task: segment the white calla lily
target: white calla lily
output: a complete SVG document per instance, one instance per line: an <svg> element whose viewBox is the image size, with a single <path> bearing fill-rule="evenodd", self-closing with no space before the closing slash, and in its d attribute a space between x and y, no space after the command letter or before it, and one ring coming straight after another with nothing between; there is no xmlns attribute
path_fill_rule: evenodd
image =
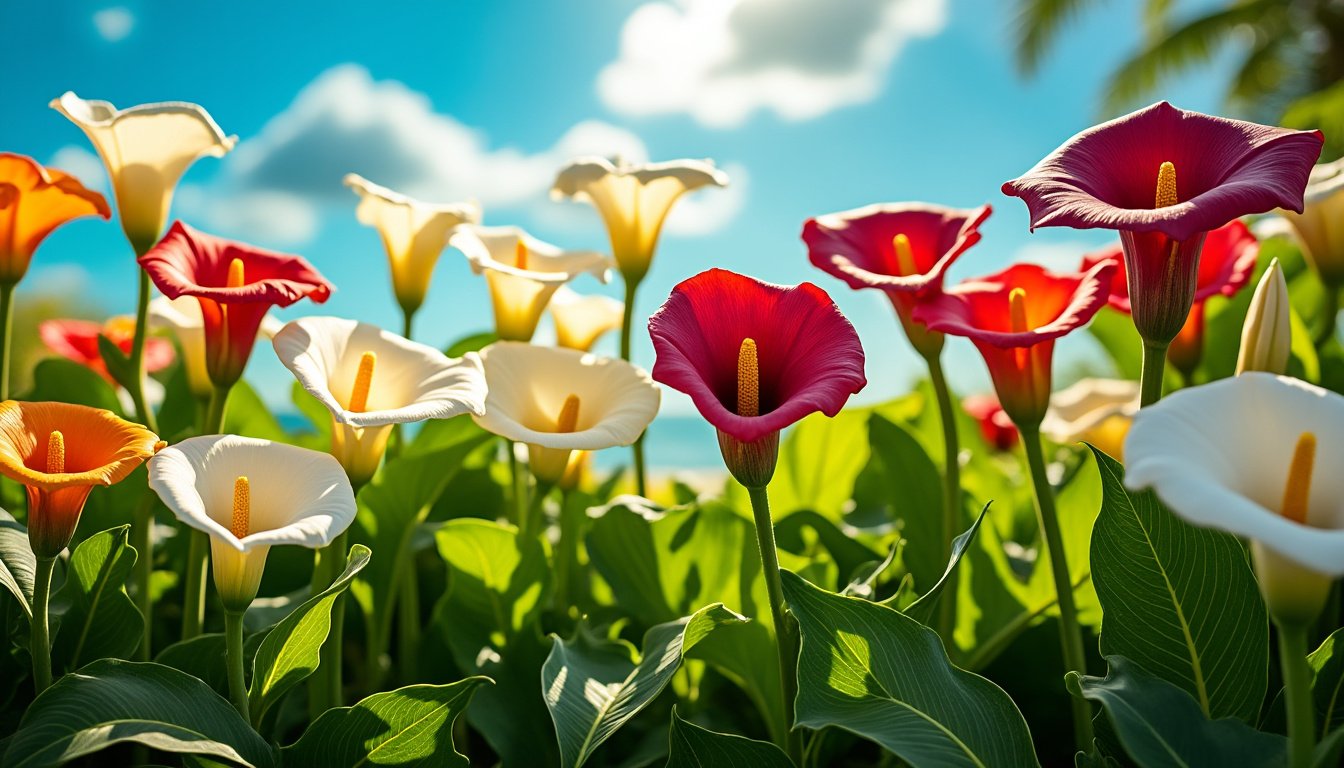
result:
<svg viewBox="0 0 1344 768"><path fill-rule="evenodd" d="M610 261L606 255L592 251L568 251L532 237L518 227L493 227L465 224L456 227L448 243L465 254L474 273L485 275L489 287L495 316L497 336L503 340L526 341L531 339L542 313L558 288L586 272L604 283L609 279Z"/></svg>
<svg viewBox="0 0 1344 768"><path fill-rule="evenodd" d="M557 346L586 351L606 332L621 328L625 305L619 300L601 294L581 295L566 286L561 286L551 298L549 309L555 328Z"/></svg>
<svg viewBox="0 0 1344 768"><path fill-rule="evenodd" d="M1314 266L1324 282L1336 289L1344 286L1344 157L1331 163L1317 165L1312 169L1305 192L1303 213L1281 212L1293 230L1309 262Z"/></svg>
<svg viewBox="0 0 1344 768"><path fill-rule="evenodd" d="M484 415L474 417L479 426L506 439L528 444L532 471L542 480L553 483L562 479L571 450L596 450L634 444L658 412L661 392L648 373L622 360L600 357L573 349L538 347L518 342L496 342L480 352L489 391Z"/></svg>
<svg viewBox="0 0 1344 768"><path fill-rule="evenodd" d="M1133 490L1151 489L1175 514L1196 525L1220 529L1250 539L1261 591L1277 621L1295 624L1314 620L1325 600L1333 579L1344 575L1344 474L1334 470L1344 462L1344 397L1295 379L1261 372L1248 372L1239 376L1180 391L1139 412L1126 442L1126 485ZM1299 456L1304 442L1312 443L1304 466Z"/></svg>
<svg viewBox="0 0 1344 768"><path fill-rule="evenodd" d="M104 162L115 196L123 230L137 253L143 253L157 241L165 229L173 193L180 178L190 165L203 156L222 157L234 147L238 138L225 135L205 109L196 104L176 102L146 104L119 110L109 102L83 99L69 91L49 105L82 128Z"/></svg>
<svg viewBox="0 0 1344 768"><path fill-rule="evenodd" d="M149 462L149 485L180 522L210 536L214 581L227 610L243 611L256 595L270 546L297 545L316 549L329 544L348 528L355 516L356 506L351 484L339 463L328 454L288 445L232 435L193 437L159 451Z"/></svg>
<svg viewBox="0 0 1344 768"><path fill-rule="evenodd" d="M453 229L462 223L480 223L482 212L477 202L438 204L422 202L374 183L356 174L347 174L343 182L361 197L355 213L359 221L378 230L389 259L394 293L404 312L410 316L423 304L435 267Z"/></svg>
<svg viewBox="0 0 1344 768"><path fill-rule="evenodd" d="M175 299L157 297L150 302L148 316L151 328L170 331L177 339L182 351L182 364L185 369L188 384L193 396L207 402L215 389L207 371L205 334L199 299L187 295ZM271 339L284 324L272 315L268 314L263 318L258 335L258 339Z"/></svg>
<svg viewBox="0 0 1344 768"><path fill-rule="evenodd" d="M294 375L302 387L326 407L333 419L332 451L355 483L361 484L371 478L379 465L393 425L467 414L481 415L485 412L486 382L481 360L474 352L459 358L449 358L435 348L420 344L366 323L334 317L306 317L288 323L274 336L273 345L280 360Z"/></svg>
<svg viewBox="0 0 1344 768"><path fill-rule="evenodd" d="M648 271L662 226L674 203L685 193L704 186L726 187L729 178L709 160L683 159L658 163L632 164L600 157L581 157L572 161L559 172L552 188L552 197L586 200L596 208L604 220L617 264L628 284L638 283Z"/></svg>
<svg viewBox="0 0 1344 768"><path fill-rule="evenodd" d="M1137 382L1117 379L1087 378L1051 395L1049 407L1040 426L1041 433L1053 441L1062 444L1087 442L1118 459L1123 459L1123 444L1134 415L1139 409L1139 386Z"/></svg>

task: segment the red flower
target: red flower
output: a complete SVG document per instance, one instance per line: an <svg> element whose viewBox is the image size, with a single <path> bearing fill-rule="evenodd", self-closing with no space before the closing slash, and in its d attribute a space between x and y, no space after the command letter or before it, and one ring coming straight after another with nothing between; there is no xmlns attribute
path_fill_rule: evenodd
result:
<svg viewBox="0 0 1344 768"><path fill-rule="evenodd" d="M326 302L334 287L302 257L269 251L202 233L178 221L159 243L138 259L159 290L170 299L191 295L199 299L204 323L208 372L216 387L229 387L240 378L252 350L262 320L272 306L286 307L306 297L318 303Z"/></svg>
<svg viewBox="0 0 1344 768"><path fill-rule="evenodd" d="M963 410L978 422L984 441L997 451L1005 452L1011 450L1019 440L1018 430L994 394L980 394L965 398L962 402Z"/></svg>
<svg viewBox="0 0 1344 768"><path fill-rule="evenodd" d="M807 282L794 287L774 285L721 269L711 269L678 284L662 307L649 319L649 330L657 356L652 378L689 395L702 415L718 429L728 468L745 484L760 487L774 471L774 452L780 431L815 411L835 416L849 397L865 386L863 352L856 331L823 290Z"/></svg>
<svg viewBox="0 0 1344 768"><path fill-rule="evenodd" d="M39 334L42 341L52 352L92 369L110 383L116 385L99 351L98 338L104 336L124 353L129 354L135 330L134 319L118 317L101 324L88 320L60 319L44 321L39 325ZM175 353L172 343L165 338L147 338L144 356L145 370L150 373L164 369L172 363Z"/></svg>
<svg viewBox="0 0 1344 768"><path fill-rule="evenodd" d="M968 280L919 304L914 311L914 318L933 330L970 338L984 357L1002 406L1018 427L1038 425L1047 408L1051 386L1051 362L1054 340L1087 323L1105 303L1116 266L1111 261L1095 265L1085 273L1053 273L1035 264L1017 264L991 276Z"/></svg>
<svg viewBox="0 0 1344 768"><path fill-rule="evenodd" d="M804 225L802 238L808 247L810 260L817 267L844 281L852 288L874 288L883 290L892 302L911 341L922 354L936 353L942 344L942 337L912 323L911 312L917 298L941 289L944 273L960 255L980 240L979 226L993 212L988 204L972 210L961 210L923 203L894 203L873 205L809 219Z"/></svg>
<svg viewBox="0 0 1344 768"><path fill-rule="evenodd" d="M1183 111L1163 102L1077 134L1022 177L1004 184L1003 193L1022 198L1031 212L1031 225L1118 229L1128 269L1135 325L1145 340L1168 343L1183 326L1194 298L1196 266L1205 234L1241 216L1281 208L1301 212L1307 178L1324 142L1319 131L1296 131Z"/></svg>

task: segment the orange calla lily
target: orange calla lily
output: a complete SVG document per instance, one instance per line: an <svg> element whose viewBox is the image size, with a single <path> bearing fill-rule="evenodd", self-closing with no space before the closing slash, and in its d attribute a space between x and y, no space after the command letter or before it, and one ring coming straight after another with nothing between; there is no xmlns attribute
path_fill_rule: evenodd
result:
<svg viewBox="0 0 1344 768"><path fill-rule="evenodd" d="M159 437L143 427L126 421L105 410L67 403L6 401L0 404L0 473L25 486L28 497L28 531L32 549L39 558L54 558L71 540L85 502L93 487L117 484L155 452Z"/></svg>
<svg viewBox="0 0 1344 768"><path fill-rule="evenodd" d="M62 171L44 167L29 157L11 153L0 153L0 283L13 284L20 280L27 271L33 252L54 229L75 218L91 215L110 218L110 208L102 195L86 188L74 177Z"/></svg>

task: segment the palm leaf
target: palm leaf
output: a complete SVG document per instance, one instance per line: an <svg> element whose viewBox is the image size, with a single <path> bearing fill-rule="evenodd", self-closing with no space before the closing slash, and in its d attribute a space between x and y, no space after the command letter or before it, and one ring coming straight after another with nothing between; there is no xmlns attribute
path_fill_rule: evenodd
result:
<svg viewBox="0 0 1344 768"><path fill-rule="evenodd" d="M1063 28L1089 6L1099 6L1105 0L1019 0L1015 23L1016 53L1019 70L1029 76L1037 71L1044 56Z"/></svg>

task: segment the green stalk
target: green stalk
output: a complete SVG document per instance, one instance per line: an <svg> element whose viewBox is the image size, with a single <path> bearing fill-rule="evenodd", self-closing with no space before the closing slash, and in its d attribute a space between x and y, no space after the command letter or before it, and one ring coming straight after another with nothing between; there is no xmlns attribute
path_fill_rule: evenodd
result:
<svg viewBox="0 0 1344 768"><path fill-rule="evenodd" d="M1320 325L1313 339L1315 348L1320 351L1335 336L1339 311L1339 289L1336 285L1324 284L1320 312Z"/></svg>
<svg viewBox="0 0 1344 768"><path fill-rule="evenodd" d="M752 506L757 540L763 567L772 618L775 628L780 667L784 722L780 732L784 741L780 746L784 748L795 765L803 765L801 733L792 728L794 721L794 706L797 693L797 634L785 612L781 578L766 487L747 488Z"/></svg>
<svg viewBox="0 0 1344 768"><path fill-rule="evenodd" d="M403 337L409 340L412 338L413 327L414 311L409 311L403 308L403 326L402 333Z"/></svg>
<svg viewBox="0 0 1344 768"><path fill-rule="evenodd" d="M1158 401L1162 396L1166 353L1169 343L1162 343L1144 340L1141 373L1141 395L1140 406L1145 407Z"/></svg>
<svg viewBox="0 0 1344 768"><path fill-rule="evenodd" d="M1315 746L1315 715L1311 687L1311 672L1307 662L1307 625L1289 625L1276 622L1278 633L1280 662L1285 686L1284 695L1287 711L1290 768L1309 768L1312 764L1312 759Z"/></svg>
<svg viewBox="0 0 1344 768"><path fill-rule="evenodd" d="M584 512L581 508L576 512L571 510L570 491L562 489L560 505L560 525L559 540L555 554L555 583L554 604L558 613L566 615L569 607L578 604L578 597L575 593L577 584L580 583L578 555Z"/></svg>
<svg viewBox="0 0 1344 768"><path fill-rule="evenodd" d="M524 536L539 537L543 535L545 529L544 520L544 501L554 484L543 480L540 478L536 478L534 489L520 528L520 533Z"/></svg>
<svg viewBox="0 0 1344 768"><path fill-rule="evenodd" d="M233 704L245 721L250 722L248 693L244 679L243 628L243 612L226 611L225 616L226 660L230 699Z"/></svg>
<svg viewBox="0 0 1344 768"><path fill-rule="evenodd" d="M960 533L961 499L958 434L956 428L956 417L950 393L940 361L940 352L926 357L932 383L938 404L944 439L945 450L942 524L944 536L943 547L950 560L953 540ZM946 642L951 642L956 623L957 593L957 569L948 574L948 582L939 605L937 630Z"/></svg>
<svg viewBox="0 0 1344 768"><path fill-rule="evenodd" d="M501 437L507 454L510 471L513 514L512 522L520 529L526 525L525 520L527 513L527 500L526 479L517 458L514 442Z"/></svg>
<svg viewBox="0 0 1344 768"><path fill-rule="evenodd" d="M208 565L209 541L206 533L187 528L190 539L185 575L182 640L186 640L199 635L204 625L205 611L206 577ZM232 386L216 386L212 393L200 434L209 435L222 433L227 403Z"/></svg>
<svg viewBox="0 0 1344 768"><path fill-rule="evenodd" d="M32 607L33 613L30 630L30 652L32 660L35 693L39 694L50 686L52 679L48 610L52 577L56 558L38 558L36 562L33 603Z"/></svg>
<svg viewBox="0 0 1344 768"><path fill-rule="evenodd" d="M341 706L343 702L342 656L345 603L343 595L337 595L332 605L330 631L320 650L318 669L310 679L309 694L309 709L311 720L327 709ZM343 531L328 545L320 550L321 555L318 563L322 571L320 580L315 572L312 595L327 588L340 574L345 567L347 554L346 544L347 534Z"/></svg>
<svg viewBox="0 0 1344 768"><path fill-rule="evenodd" d="M631 358L633 323L636 294L641 280L625 277L625 296L620 345L621 359L630 362ZM647 497L647 481L643 448L643 435L641 434L632 447L636 488L637 495Z"/></svg>
<svg viewBox="0 0 1344 768"><path fill-rule="evenodd" d="M152 607L150 589L153 567L153 528L154 520L153 493L144 492L134 511L131 534L134 538L131 544L138 552L134 574L136 605L144 620L143 634L136 658L141 661L150 661L152 652Z"/></svg>
<svg viewBox="0 0 1344 768"><path fill-rule="evenodd" d="M13 296L17 283L5 283L0 285L0 401L9 399L9 393L12 346L12 330L14 314L14 307Z"/></svg>
<svg viewBox="0 0 1344 768"><path fill-rule="evenodd" d="M420 623L418 585L413 551L408 553L404 562L405 569L400 578L397 610L399 618L398 651L402 682L406 684L413 684L418 676L418 667L417 658L420 639Z"/></svg>
<svg viewBox="0 0 1344 768"><path fill-rule="evenodd" d="M1030 469L1037 502L1038 521L1049 557L1060 615L1060 639L1066 670L1086 674L1086 659L1065 550L1055 505L1054 493L1047 476L1038 427L1018 425ZM1092 752L1093 736L1090 705L1082 698L1070 696L1076 745L1081 752Z"/></svg>
<svg viewBox="0 0 1344 768"><path fill-rule="evenodd" d="M139 274L136 326L129 358L132 370L131 386L128 390L142 424L152 432L158 432L154 413L148 406L144 393L145 370L144 359L144 352L148 331L148 309L152 290L150 278L145 270L141 267Z"/></svg>

